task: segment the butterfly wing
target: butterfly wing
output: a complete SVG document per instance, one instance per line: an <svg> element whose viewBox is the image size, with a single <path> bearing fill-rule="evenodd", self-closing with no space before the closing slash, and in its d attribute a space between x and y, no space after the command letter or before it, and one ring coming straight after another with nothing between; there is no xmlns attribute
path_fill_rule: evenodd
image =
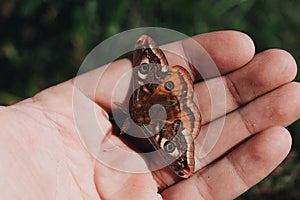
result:
<svg viewBox="0 0 300 200"><path fill-rule="evenodd" d="M169 67L165 56L161 50L155 46L154 41L148 36L143 35L138 39L133 56L133 63L135 67L133 71L133 85L135 89L130 99L129 108L130 115L132 119L138 126L142 127L144 133L152 145L160 154L163 159L175 173L181 177L186 178L190 176L194 170L194 139L199 134L200 126L200 113L196 105L193 100L193 82L188 72L183 67L179 66Z"/></svg>

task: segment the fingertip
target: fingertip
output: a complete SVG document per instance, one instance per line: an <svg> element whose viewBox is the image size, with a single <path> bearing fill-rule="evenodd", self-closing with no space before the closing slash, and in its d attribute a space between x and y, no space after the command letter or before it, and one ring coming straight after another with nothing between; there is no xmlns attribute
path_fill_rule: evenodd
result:
<svg viewBox="0 0 300 200"><path fill-rule="evenodd" d="M271 128L265 131L265 135L263 137L267 140L271 140L274 142L270 143L269 150L269 151L273 153L274 157L277 157L280 162L286 157L290 151L291 149L292 143L292 139L291 135L287 129L281 126L274 126L276 127L271 127ZM278 153L281 153L281 157L279 156L280 154ZM279 158L281 158L281 161L280 160ZM271 150L273 149L274 151Z"/></svg>
<svg viewBox="0 0 300 200"><path fill-rule="evenodd" d="M261 54L265 56L265 60L268 60L269 62L273 62L274 66L279 65L277 68L273 67L273 70L278 70L280 74L280 76L283 76L287 82L291 81L296 77L297 71L297 64L294 58L288 51L281 49L270 49L263 51Z"/></svg>
<svg viewBox="0 0 300 200"><path fill-rule="evenodd" d="M253 41L250 36L242 32L231 30L227 30L225 31L220 31L212 32L194 36L193 38L196 40L205 48L216 63L221 72L222 73L226 73L242 67L252 59L255 53L255 46Z"/></svg>
<svg viewBox="0 0 300 200"><path fill-rule="evenodd" d="M290 133L283 127L279 126L275 126L257 134L243 145L238 148L239 149L235 154L230 154L228 158L235 167L236 171L242 178L246 184L250 187L254 185L273 171L286 157L290 151L292 141ZM251 174L251 176L247 175Z"/></svg>

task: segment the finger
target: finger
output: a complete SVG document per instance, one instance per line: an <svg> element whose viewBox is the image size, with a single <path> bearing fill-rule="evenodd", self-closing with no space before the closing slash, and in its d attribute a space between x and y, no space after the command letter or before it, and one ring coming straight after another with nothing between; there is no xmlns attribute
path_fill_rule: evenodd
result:
<svg viewBox="0 0 300 200"><path fill-rule="evenodd" d="M249 137L272 126L287 126L293 122L300 118L300 83L292 82L277 89L251 102L245 106L225 116L202 127L201 132L195 142L196 149L198 149L195 153L196 165L196 169L199 169L212 162L239 143ZM225 122L223 124L219 122ZM206 139L204 144L204 139Z"/></svg>
<svg viewBox="0 0 300 200"><path fill-rule="evenodd" d="M199 135L194 141L195 145L195 170L199 170L214 161L244 140L259 132L274 126L287 126L296 120L300 118L300 92L300 84L295 82L283 86L255 100L243 107L231 113L201 127L201 131ZM167 169L163 169L158 173L154 174L159 183L161 189L173 184L179 180L176 176Z"/></svg>
<svg viewBox="0 0 300 200"><path fill-rule="evenodd" d="M255 48L253 42L250 37L240 32L232 31L219 31L195 36L182 41L182 45L180 45L180 41L160 47L164 50L170 66L177 65L185 67L190 73L194 81L201 79L206 79L233 71L241 67L251 60L254 54ZM241 54L236 52L241 51Z"/></svg>
<svg viewBox="0 0 300 200"><path fill-rule="evenodd" d="M191 199L234 199L260 181L279 165L289 152L291 145L291 137L287 130L282 127L273 127L262 132L256 135L252 138L241 145L225 157L212 164L205 169L194 174L191 178L180 182L162 192L163 199L181 199L188 196Z"/></svg>
<svg viewBox="0 0 300 200"><path fill-rule="evenodd" d="M251 38L247 35L243 33L235 31L216 31L218 32L213 32L205 34L198 35L193 38L200 43L209 54L214 62L215 62L221 74L225 74L229 72L233 71L243 66L253 58L255 51L255 47L253 42ZM192 58L192 62L196 62L193 59L200 61L195 58L200 56L195 54L188 56ZM194 53L198 52L189 52L185 51L189 54ZM211 74L211 76L215 76L215 74Z"/></svg>
<svg viewBox="0 0 300 200"><path fill-rule="evenodd" d="M128 71L132 68L131 62L127 59L123 59L77 77L75 81L76 86L85 94L107 110L111 110L111 102L114 101L123 102L127 94L130 83L130 75L128 75ZM201 44L205 48L207 52L213 59L219 69L218 73L227 73L241 67L249 61L253 57L254 51L254 46L252 40L247 36L245 34L233 31L221 31L219 32L209 33L197 36L194 37L195 41ZM189 54L189 45L183 43L180 41L166 46L165 48L180 55L181 54ZM202 62L197 60L202 52L192 52L194 55L188 55L193 63ZM173 54L168 56L169 64L182 64L180 63L176 63L176 58L178 61L178 56L172 56ZM211 73L208 69L203 74L207 77L216 75L214 69ZM204 66L200 64L199 67ZM127 74L126 78L123 76ZM185 44L185 47L181 46ZM237 56L237 52L239 52Z"/></svg>
<svg viewBox="0 0 300 200"><path fill-rule="evenodd" d="M277 49L271 49L258 54L247 64L243 67L226 75L195 84L195 94L202 116L202 123L205 124L218 118L225 114L234 110L252 100L272 90L293 80L297 72L297 66L295 60L288 52Z"/></svg>

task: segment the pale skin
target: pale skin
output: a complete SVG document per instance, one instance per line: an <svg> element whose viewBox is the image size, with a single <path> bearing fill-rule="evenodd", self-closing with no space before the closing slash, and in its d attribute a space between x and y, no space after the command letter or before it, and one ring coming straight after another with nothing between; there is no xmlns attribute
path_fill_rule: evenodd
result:
<svg viewBox="0 0 300 200"><path fill-rule="evenodd" d="M167 169L152 173L137 174L120 172L107 167L98 162L85 150L78 136L72 110L73 79L42 91L33 97L11 106L0 108L0 121L1 125L0 136L0 193L1 199L154 199L182 199L188 197L192 199L234 199L260 181L275 169L287 155L291 146L291 137L288 131L284 128L300 117L300 84L292 81L296 75L297 67L292 56L284 50L272 49L254 55L254 45L251 39L244 34L232 31L222 31L199 35L194 37L207 51L214 60L226 84L226 120L219 141L209 155L203 161L196 160L196 163L202 163L204 168L200 169L196 167L196 172L189 179L181 180ZM96 105L98 119L101 123L106 135L111 134L111 126L106 113L110 111L112 87L122 73L131 67L130 61L125 59L115 62L111 67L111 73L107 73L100 85L109 82L106 87L99 87L95 99L91 98L88 94L83 96L86 103ZM211 105L207 104L208 95L205 91L203 84L195 78L195 94L202 98L198 102L203 119L203 129L215 120L210 117ZM88 82L91 76L95 76L102 71L102 67L81 77ZM117 134L112 136L116 143L124 144ZM172 60L172 55L167 55L168 61ZM219 117L225 117L223 113L219 113ZM197 156L197 147L195 152Z"/></svg>

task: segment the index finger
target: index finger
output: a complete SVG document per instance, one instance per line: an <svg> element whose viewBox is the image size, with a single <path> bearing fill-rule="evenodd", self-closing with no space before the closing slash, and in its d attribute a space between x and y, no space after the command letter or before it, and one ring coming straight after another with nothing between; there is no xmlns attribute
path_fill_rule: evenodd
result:
<svg viewBox="0 0 300 200"><path fill-rule="evenodd" d="M164 45L163 48L174 53L170 55L167 51L166 56L170 65L180 65L187 68L194 81L199 81L199 79L208 79L234 71L243 66L253 58L255 51L255 47L250 37L243 33L234 31L217 31L219 32L214 32L197 35L182 41ZM188 65L183 58L187 58L191 65ZM191 69L191 67L195 67L197 69Z"/></svg>
<svg viewBox="0 0 300 200"><path fill-rule="evenodd" d="M190 46L188 42L184 41L180 41L168 44L163 46L162 49L166 49L172 53L165 52L170 65L177 64L181 65L186 68L191 72L191 75L194 80L198 80L201 78L188 67L190 67L187 63L183 61L180 55L186 55L192 63L198 67L202 68L201 75L203 77L208 78L228 73L242 67L244 65L251 60L254 55L254 45L251 39L243 33L234 31L220 31L216 32L208 33L194 36L193 39L203 47L214 62L217 68L217 72L211 68L209 64L203 62L203 52L194 51L193 46ZM109 112L111 108L114 88L118 85L117 97L114 97L114 101L123 102L127 94L130 84L130 79L123 79L121 85L119 82L122 76L130 71L132 64L129 59L122 59L101 67L76 78L86 84L80 84L79 89L86 95ZM91 84L95 83L95 79L97 84L97 89L95 90L90 88Z"/></svg>

